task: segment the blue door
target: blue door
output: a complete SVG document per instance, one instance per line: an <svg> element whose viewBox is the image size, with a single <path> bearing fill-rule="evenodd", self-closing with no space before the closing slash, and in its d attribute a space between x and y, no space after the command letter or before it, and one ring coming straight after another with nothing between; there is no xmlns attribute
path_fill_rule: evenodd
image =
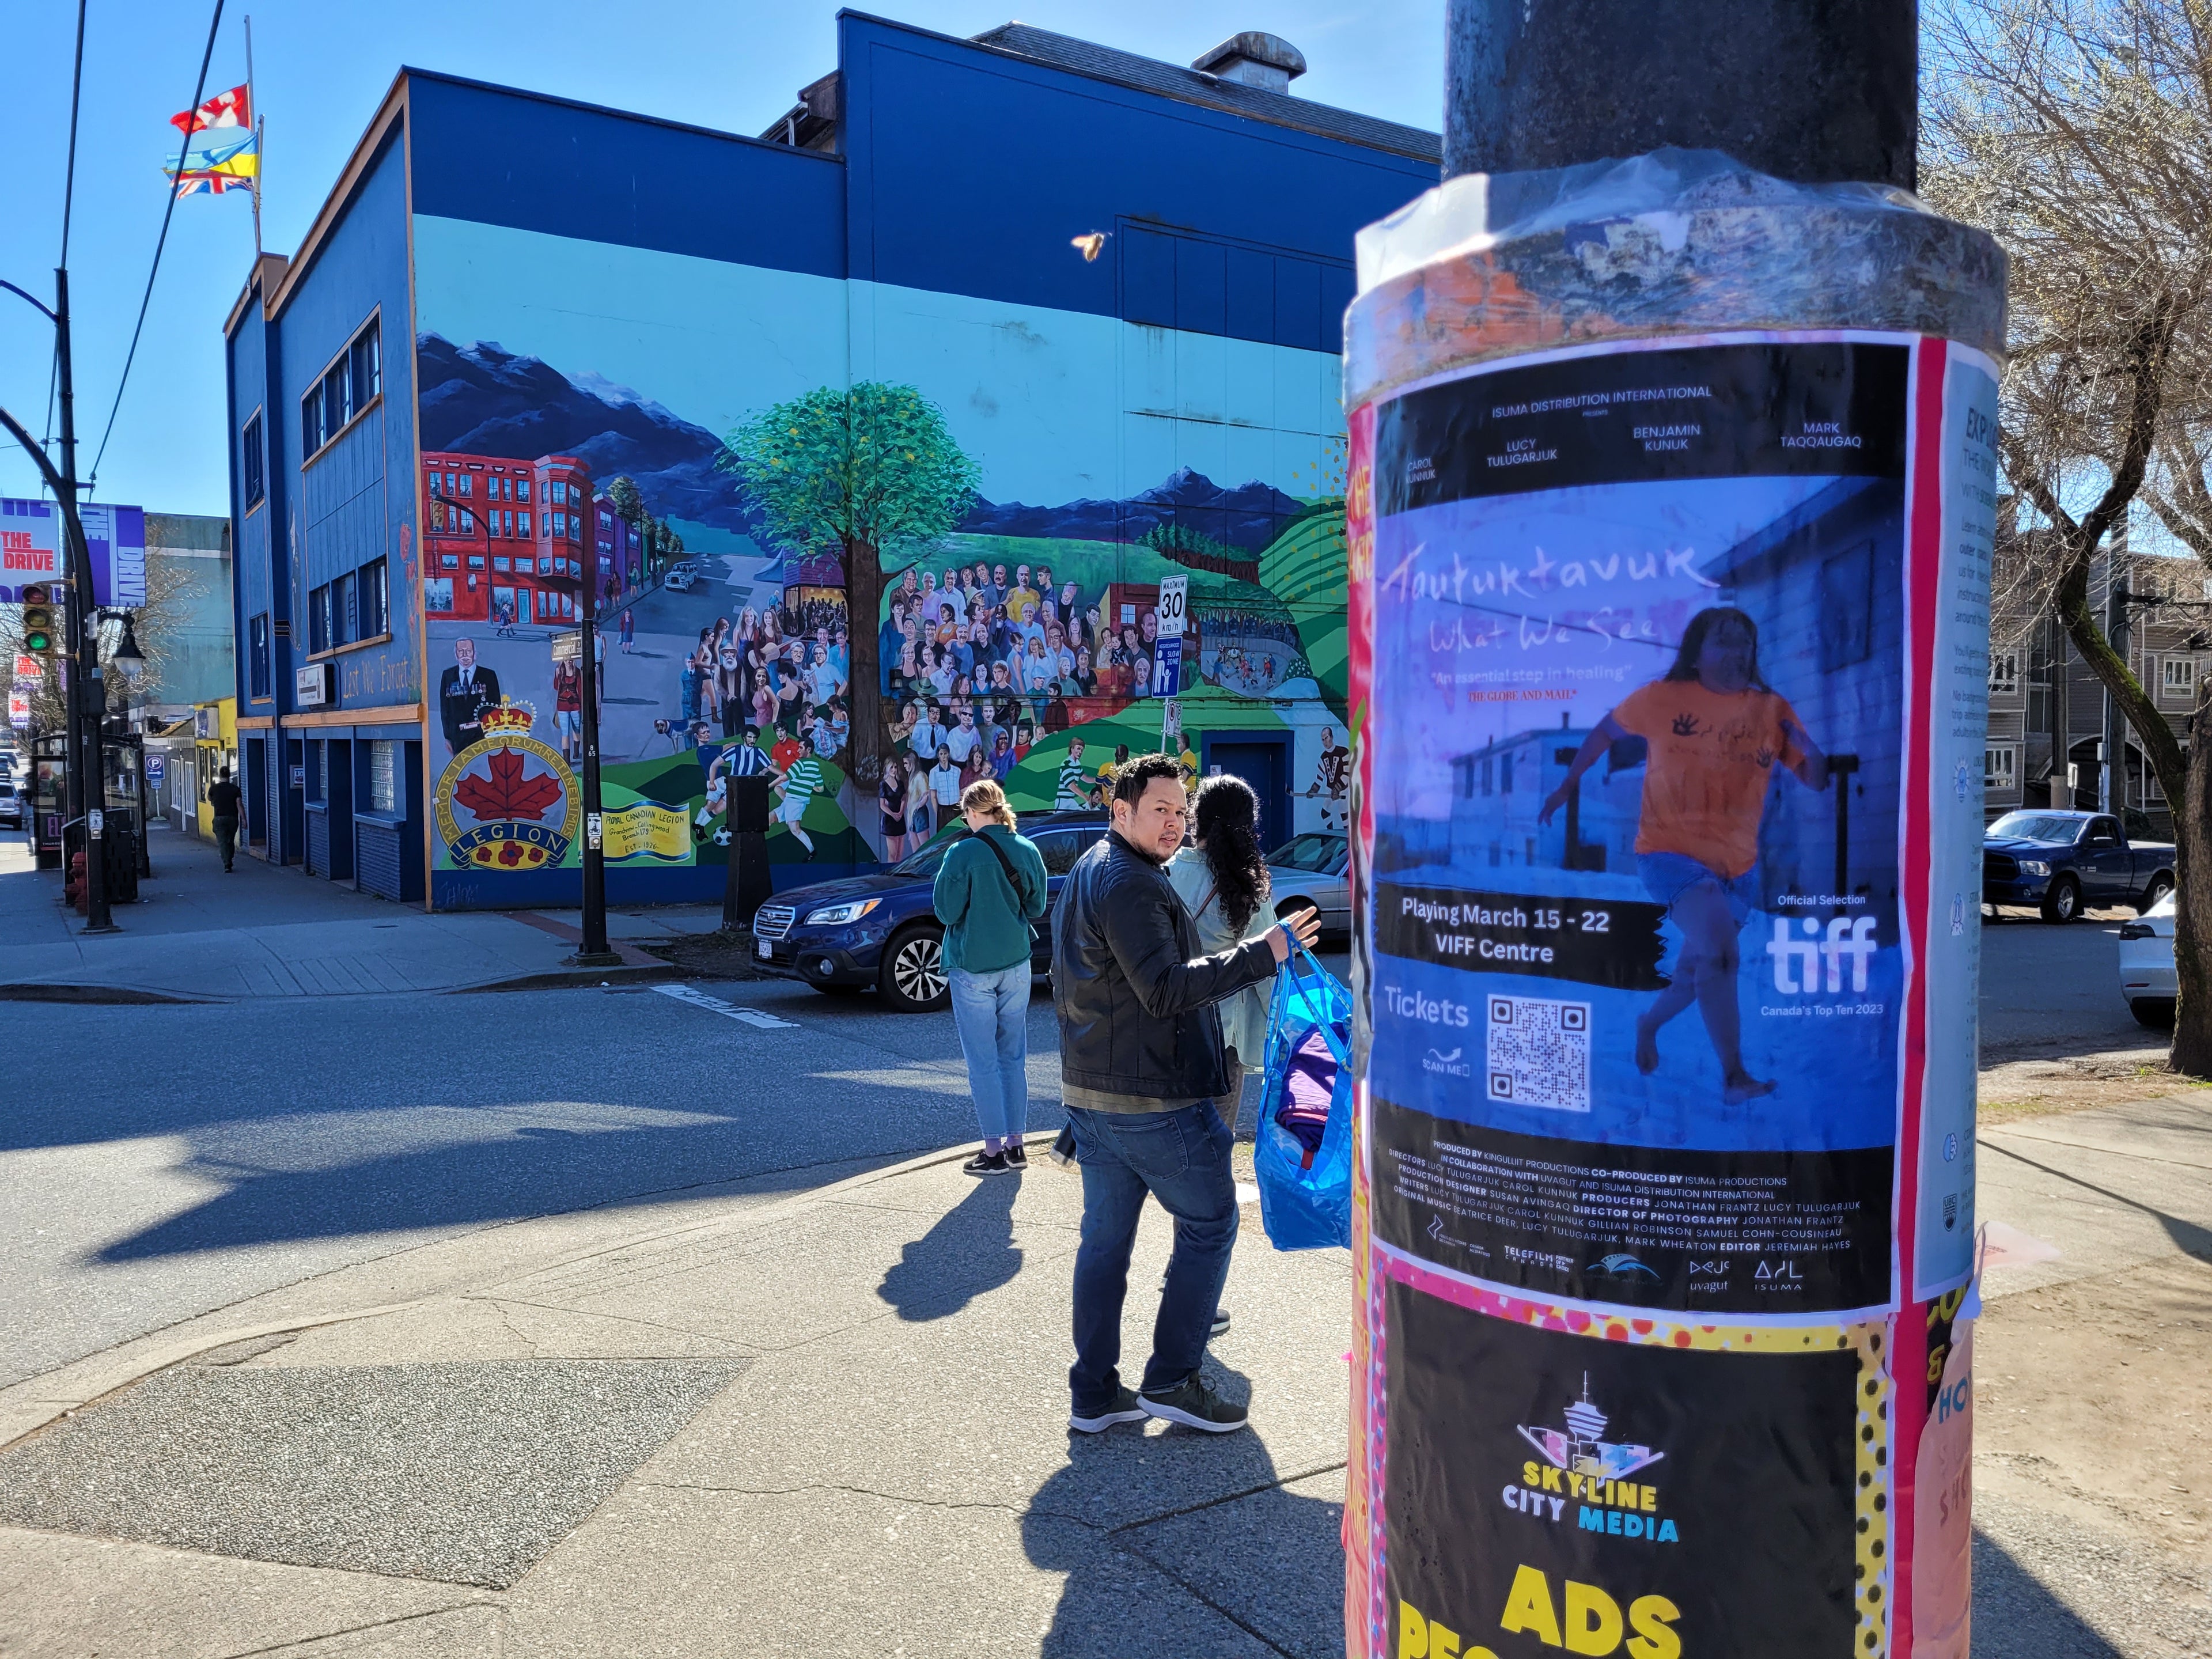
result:
<svg viewBox="0 0 2212 1659"><path fill-rule="evenodd" d="M1290 840L1295 832L1290 803L1291 734L1259 734L1239 732L1203 738L1200 769L1206 776L1220 772L1243 778L1254 790L1260 802L1259 842L1263 849L1272 850Z"/></svg>

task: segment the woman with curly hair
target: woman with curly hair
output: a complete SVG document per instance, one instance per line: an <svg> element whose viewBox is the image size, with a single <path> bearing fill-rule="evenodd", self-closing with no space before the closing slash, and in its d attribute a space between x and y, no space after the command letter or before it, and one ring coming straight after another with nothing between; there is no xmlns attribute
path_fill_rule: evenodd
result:
<svg viewBox="0 0 2212 1659"><path fill-rule="evenodd" d="M1263 935L1276 921L1268 903L1271 882L1258 836L1259 802L1252 787L1239 776L1218 775L1204 779L1197 790L1193 817L1194 844L1182 848L1167 865L1166 875L1196 924L1201 951L1210 955ZM1249 986L1218 1006L1224 1039L1232 1066L1254 1074L1262 1068L1268 1018L1268 988ZM1220 1102L1233 1133L1237 1101Z"/></svg>

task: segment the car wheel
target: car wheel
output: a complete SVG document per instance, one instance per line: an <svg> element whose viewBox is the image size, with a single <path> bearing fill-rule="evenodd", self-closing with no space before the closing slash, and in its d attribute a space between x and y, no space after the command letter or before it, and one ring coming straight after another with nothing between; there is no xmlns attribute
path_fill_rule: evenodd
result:
<svg viewBox="0 0 2212 1659"><path fill-rule="evenodd" d="M2154 998L2132 1000L2129 1004L2131 1013L2139 1024L2154 1030L2172 1030L2175 1021L2177 1004L2172 1000Z"/></svg>
<svg viewBox="0 0 2212 1659"><path fill-rule="evenodd" d="M907 929L894 936L885 947L879 981L879 992L887 1005L898 1012L918 1012L939 1010L949 1006L949 977L944 958L942 930L927 925Z"/></svg>
<svg viewBox="0 0 2212 1659"><path fill-rule="evenodd" d="M2053 882L2042 902L2041 914L2046 922L2059 924L2069 922L2077 918L2081 909L2079 884L2072 876L2061 876Z"/></svg>
<svg viewBox="0 0 2212 1659"><path fill-rule="evenodd" d="M2163 899L2173 888L2173 882L2163 873L2154 877L2145 889L2136 906L2139 914L2146 914Z"/></svg>

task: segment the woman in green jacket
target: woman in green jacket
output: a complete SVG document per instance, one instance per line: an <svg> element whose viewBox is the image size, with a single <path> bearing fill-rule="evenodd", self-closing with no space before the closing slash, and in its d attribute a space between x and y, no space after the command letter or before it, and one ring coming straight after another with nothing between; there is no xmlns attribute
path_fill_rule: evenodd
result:
<svg viewBox="0 0 2212 1659"><path fill-rule="evenodd" d="M1031 988L1031 923L1046 913L1048 885L1042 859L1035 844L1015 832L1015 816L999 782L986 777L968 785L958 803L971 833L955 844L942 861L933 885L933 910L946 929L944 945L953 1013L984 1137L983 1150L963 1167L965 1173L980 1176L1012 1172L1027 1167L1023 1142L1027 1108L1027 1016Z"/></svg>

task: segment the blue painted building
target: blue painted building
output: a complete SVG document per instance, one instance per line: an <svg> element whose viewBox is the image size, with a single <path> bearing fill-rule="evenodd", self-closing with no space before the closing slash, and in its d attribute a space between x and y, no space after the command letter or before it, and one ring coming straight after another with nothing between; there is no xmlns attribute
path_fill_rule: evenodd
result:
<svg viewBox="0 0 2212 1659"><path fill-rule="evenodd" d="M452 908L575 902L580 698L599 700L611 897L631 903L719 894L730 845L723 781L749 731L784 775L768 846L781 883L900 857L942 825L945 790L995 774L1019 807L1048 805L1122 744L1152 749L1172 720L1197 759L1254 777L1276 830L1341 826L1344 627L1340 318L1352 293L1352 234L1435 182L1435 136L1309 102L1287 91L1304 60L1273 36L1241 35L1187 69L1012 23L968 41L845 12L836 69L757 139L404 70L295 255L263 257L228 322L240 732L253 852L401 900ZM761 482L776 466L872 466L867 479L905 507L882 523L793 524ZM554 652L586 606L606 631L593 674ZM1177 654L1159 638L1159 590L1185 580L1193 630Z"/></svg>

